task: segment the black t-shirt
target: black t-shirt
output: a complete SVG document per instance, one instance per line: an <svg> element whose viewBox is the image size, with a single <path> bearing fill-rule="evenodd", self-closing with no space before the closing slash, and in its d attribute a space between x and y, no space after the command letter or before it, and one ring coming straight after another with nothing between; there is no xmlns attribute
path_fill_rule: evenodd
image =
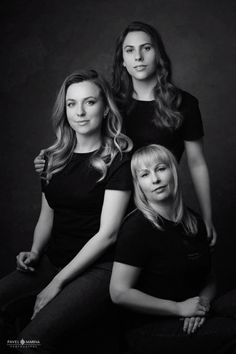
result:
<svg viewBox="0 0 236 354"><path fill-rule="evenodd" d="M100 224L100 218L102 209L105 190L132 190L132 179L130 169L130 158L128 154L123 154L122 159L120 154L117 155L108 169L106 177L100 182L97 180L102 176L99 172L91 166L90 161L92 153L73 153L72 159L64 169L58 173L54 175L48 184L43 183L43 191L49 205L54 211L54 216L52 233L47 252L48 256L55 265L59 267L65 266L78 252L87 242L92 236L98 232ZM108 251L102 258L102 261L112 260L111 252Z"/></svg>
<svg viewBox="0 0 236 354"><path fill-rule="evenodd" d="M195 235L186 235L181 224L176 224L163 218L163 224L164 232L158 229L138 210L133 211L124 222L119 233L115 257L115 261L137 267L141 269L141 274L135 287L140 290L150 295L165 299L176 301L182 301L188 298L199 295L200 290L204 287L207 275L209 274L211 266L209 249L205 226L202 220L198 216L198 233Z"/></svg>
<svg viewBox="0 0 236 354"><path fill-rule="evenodd" d="M126 133L132 140L134 144L134 150L150 144L160 144L172 151L178 161L180 160L184 150L184 141L192 141L200 139L204 134L202 121L198 103L198 100L193 96L185 91L181 91L182 99L180 110L183 116L183 121L181 126L177 129L173 131L166 128L157 127L154 122L154 118L156 121L156 115L154 109L155 105L155 101L140 101L132 99L130 106L128 108L120 107L124 117L124 129Z"/></svg>

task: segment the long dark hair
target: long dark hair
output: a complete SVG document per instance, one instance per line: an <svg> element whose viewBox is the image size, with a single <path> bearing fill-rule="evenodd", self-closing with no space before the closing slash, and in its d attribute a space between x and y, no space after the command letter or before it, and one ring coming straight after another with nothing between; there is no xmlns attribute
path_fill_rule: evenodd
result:
<svg viewBox="0 0 236 354"><path fill-rule="evenodd" d="M157 82L154 90L156 119L154 121L157 126L166 127L170 129L176 129L181 125L183 118L179 108L181 101L181 92L171 81L171 64L165 50L163 42L159 34L154 27L142 22L135 21L129 24L120 35L117 39L113 63L112 86L114 93L119 101L126 107L130 107L133 91L133 86L132 79L123 64L123 43L126 37L129 32L140 31L147 33L150 37L156 53L157 62L156 71L156 78Z"/></svg>

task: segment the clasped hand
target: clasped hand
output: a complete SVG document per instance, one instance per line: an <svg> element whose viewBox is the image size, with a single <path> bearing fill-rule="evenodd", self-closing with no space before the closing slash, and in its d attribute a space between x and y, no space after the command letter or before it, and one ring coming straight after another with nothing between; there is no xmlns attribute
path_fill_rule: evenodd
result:
<svg viewBox="0 0 236 354"><path fill-rule="evenodd" d="M183 318L184 323L183 326L183 331L187 333L188 334L194 333L198 328L202 326L206 319L206 315L210 308L210 304L206 300L201 298L202 297L197 296L197 297L190 298L184 301L179 303L180 311L181 316L185 318Z"/></svg>

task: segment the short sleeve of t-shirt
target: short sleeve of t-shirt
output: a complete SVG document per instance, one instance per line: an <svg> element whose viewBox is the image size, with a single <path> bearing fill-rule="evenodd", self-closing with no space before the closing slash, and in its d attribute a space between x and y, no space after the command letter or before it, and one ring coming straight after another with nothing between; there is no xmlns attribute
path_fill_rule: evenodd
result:
<svg viewBox="0 0 236 354"><path fill-rule="evenodd" d="M136 210L130 214L124 222L121 228L118 237L114 261L130 265L141 268L145 266L149 256L149 248L147 242L146 235L148 231L147 226L149 222L147 222L139 211Z"/></svg>
<svg viewBox="0 0 236 354"><path fill-rule="evenodd" d="M180 107L184 118L183 127L182 126L183 132L183 139L186 141L192 141L197 140L204 136L204 132L201 114L199 107L198 101L195 97L188 93L184 91L182 91L182 100L181 107Z"/></svg>
<svg viewBox="0 0 236 354"><path fill-rule="evenodd" d="M130 155L127 153L123 153L122 156L119 154L115 157L110 167L109 168L108 173L106 179L106 184L105 189L116 190L132 190L133 186L132 182L132 178L130 164Z"/></svg>

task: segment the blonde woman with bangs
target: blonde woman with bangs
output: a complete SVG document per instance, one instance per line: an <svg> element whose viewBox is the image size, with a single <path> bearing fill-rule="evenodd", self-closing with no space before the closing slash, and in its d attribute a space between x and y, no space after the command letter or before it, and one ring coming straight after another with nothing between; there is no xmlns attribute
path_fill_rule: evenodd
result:
<svg viewBox="0 0 236 354"><path fill-rule="evenodd" d="M51 353L57 350L73 329L82 336L76 339L81 343L83 330L106 320L107 311L110 307L109 284L113 258L113 249L118 230L126 210L132 187L129 152L133 146L130 139L121 133L121 117L116 107L109 87L105 80L93 69L72 74L65 79L58 94L54 108L52 119L56 139L53 145L45 150L46 162L42 179L42 203L40 215L34 231L31 250L18 253L16 265L17 270L0 281L0 306L6 317L10 307L30 295L34 298L31 314L31 320L19 334L20 338L37 340L40 345L37 349L37 353ZM36 349L26 347L27 354L34 353ZM24 345L19 350L24 352ZM113 351L110 347L109 354Z"/></svg>
<svg viewBox="0 0 236 354"><path fill-rule="evenodd" d="M135 192L135 203L138 208L128 215L120 229L110 285L110 292L113 303L126 308L126 333L130 354L183 353L219 353L223 354L236 352L236 309L229 309L229 304L235 303L236 297L234 292L222 299L215 300L216 288L211 265L210 248L207 238L207 232L205 224L200 216L185 206L182 196L176 160L171 152L162 146L153 144L139 149L134 154L131 161L131 167Z"/></svg>

